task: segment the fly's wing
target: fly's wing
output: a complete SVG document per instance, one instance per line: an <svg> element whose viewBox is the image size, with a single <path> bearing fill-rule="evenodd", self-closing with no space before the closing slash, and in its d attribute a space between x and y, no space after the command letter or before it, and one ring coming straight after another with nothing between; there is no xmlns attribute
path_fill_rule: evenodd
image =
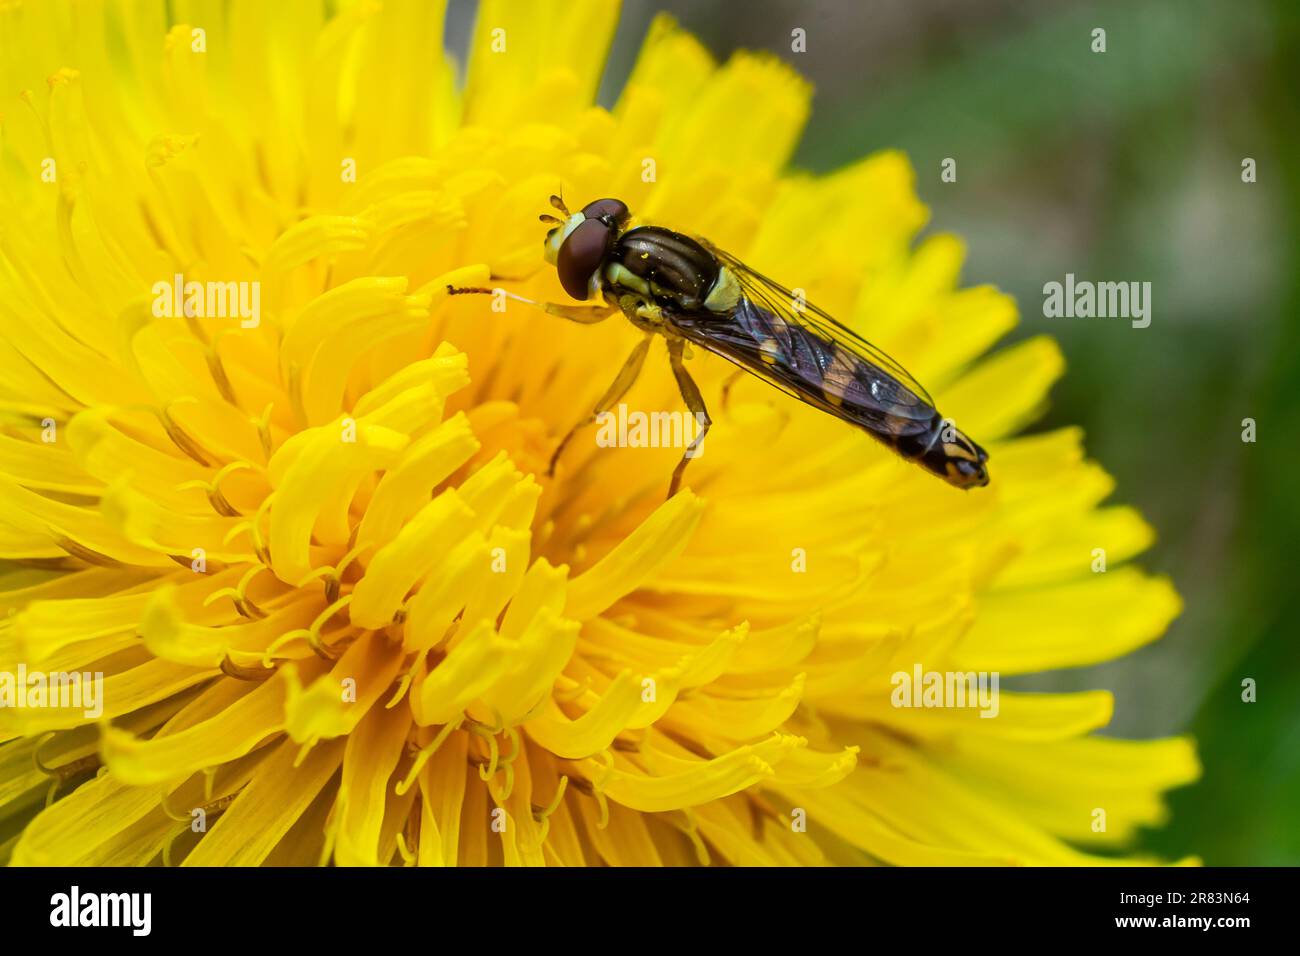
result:
<svg viewBox="0 0 1300 956"><path fill-rule="evenodd" d="M780 314L793 315L796 323L817 331L823 338L841 345L887 373L897 382L932 408L935 403L923 386L892 357L812 303L805 302L801 310L795 315L793 305L796 298L790 290L752 269L736 257L701 239L702 243L733 273L747 297L758 304Z"/></svg>
<svg viewBox="0 0 1300 956"><path fill-rule="evenodd" d="M812 305L796 312L792 293L757 273L732 256L710 247L737 279L742 296L726 314L704 310L673 314L673 324L688 340L727 359L805 403L865 427L887 439L924 435L931 430L938 415L929 394L899 364L855 333Z"/></svg>

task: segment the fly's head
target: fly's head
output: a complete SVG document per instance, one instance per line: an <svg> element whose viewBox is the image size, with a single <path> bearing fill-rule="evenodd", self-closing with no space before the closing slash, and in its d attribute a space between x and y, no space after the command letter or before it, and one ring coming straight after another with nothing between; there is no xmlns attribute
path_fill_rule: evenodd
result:
<svg viewBox="0 0 1300 956"><path fill-rule="evenodd" d="M574 299L585 300L599 293L601 266L609 250L630 219L630 210L621 200L610 198L600 199L586 205L581 211L570 214L559 197L551 196L552 205L565 214L564 220L545 215L542 220L556 224L548 233L544 245L545 261L555 266L565 292Z"/></svg>

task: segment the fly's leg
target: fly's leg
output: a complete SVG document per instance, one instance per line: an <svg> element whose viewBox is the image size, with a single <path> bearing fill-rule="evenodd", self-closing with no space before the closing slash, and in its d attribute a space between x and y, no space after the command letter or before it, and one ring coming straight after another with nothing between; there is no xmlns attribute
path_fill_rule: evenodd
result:
<svg viewBox="0 0 1300 956"><path fill-rule="evenodd" d="M731 390L745 372L744 370L738 368L727 377L721 388L721 400L724 412L729 411L729 402Z"/></svg>
<svg viewBox="0 0 1300 956"><path fill-rule="evenodd" d="M680 339L670 339L668 343L670 362L681 395L689 410L699 424L699 432L687 448L673 471L667 498L673 497L680 488L683 474L688 462L698 454L697 450L703 442L712 422L698 387L687 371L683 361L684 341Z"/></svg>
<svg viewBox="0 0 1300 956"><path fill-rule="evenodd" d="M500 290L505 297L539 309L549 314L582 324L596 324L619 311L605 304L589 305L568 305L532 300L504 290ZM480 287L455 287L447 285L449 295L495 295L498 290Z"/></svg>
<svg viewBox="0 0 1300 956"><path fill-rule="evenodd" d="M602 412L608 411L610 406L615 404L622 398L635 382L643 366L653 335L647 335L633 350L604 395L600 398L591 414L571 428L556 448L548 465L547 476L552 476L559 458L566 446L580 429L596 422Z"/></svg>

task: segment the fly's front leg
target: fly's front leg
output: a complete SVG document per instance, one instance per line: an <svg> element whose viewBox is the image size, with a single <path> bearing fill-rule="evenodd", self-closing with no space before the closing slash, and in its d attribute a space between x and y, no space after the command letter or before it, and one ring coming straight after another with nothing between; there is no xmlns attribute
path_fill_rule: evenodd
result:
<svg viewBox="0 0 1300 956"><path fill-rule="evenodd" d="M599 401L590 415L570 429L557 447L551 458L547 471L548 477L554 474L555 467L561 454L569 442L580 429L596 422L602 412L608 411L610 406L615 404L622 398L635 382L643 366L653 335L647 335L633 350L616 377Z"/></svg>
<svg viewBox="0 0 1300 956"><path fill-rule="evenodd" d="M682 457L673 471L667 498L673 497L680 488L683 474L688 462L697 455L700 448L712 423L699 389L685 368L683 357L685 342L680 339L670 339L668 343L670 362L682 398L699 425L699 431L694 439L686 449Z"/></svg>
<svg viewBox="0 0 1300 956"><path fill-rule="evenodd" d="M594 324L604 320L618 311L606 304L582 305L567 305L533 300L504 290L480 287L456 287L447 285L448 295L493 295L500 294L507 298L539 309L549 314L582 324Z"/></svg>

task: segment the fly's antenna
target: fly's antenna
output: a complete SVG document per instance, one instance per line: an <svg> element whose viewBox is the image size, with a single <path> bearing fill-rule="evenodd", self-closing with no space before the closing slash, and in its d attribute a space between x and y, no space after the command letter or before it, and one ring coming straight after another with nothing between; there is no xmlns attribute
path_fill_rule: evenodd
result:
<svg viewBox="0 0 1300 956"><path fill-rule="evenodd" d="M550 202L552 206L563 213L566 219L571 215L562 198L560 195L552 195L550 198Z"/></svg>
<svg viewBox="0 0 1300 956"><path fill-rule="evenodd" d="M561 219L548 214L541 214L538 219L544 223L555 225L562 225L564 221Z"/></svg>

